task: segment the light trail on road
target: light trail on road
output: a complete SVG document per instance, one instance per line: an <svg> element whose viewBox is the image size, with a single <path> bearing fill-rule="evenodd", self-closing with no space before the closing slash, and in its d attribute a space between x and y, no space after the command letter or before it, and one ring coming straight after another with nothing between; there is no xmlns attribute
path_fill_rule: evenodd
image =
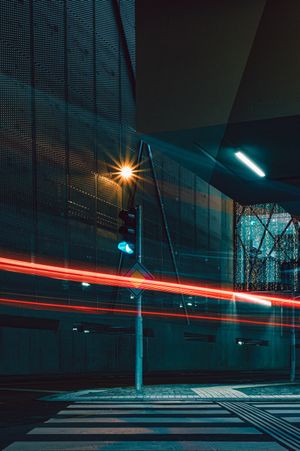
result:
<svg viewBox="0 0 300 451"><path fill-rule="evenodd" d="M32 301L4 298L0 298L0 304L13 307L29 308L39 310L49 310L89 314L94 314L115 313L129 315L136 315L136 310L132 309L97 307L61 304L45 302ZM221 322L241 324L261 326L280 327L300 329L300 324L294 324L282 322L270 321L262 321L249 319L237 318L236 316L228 315L221 316L213 315L189 314L189 319L194 320L217 321ZM186 315L183 313L143 310L143 315L150 317L180 319L186 319Z"/></svg>
<svg viewBox="0 0 300 451"><path fill-rule="evenodd" d="M187 283L177 283L172 281L150 280L112 274L57 266L0 257L0 270L55 279L79 282L86 282L93 284L107 286L117 286L123 288L140 288L145 290L204 297L215 299L234 301L246 302L254 304L268 305L271 303L278 306L295 307L300 308L300 301L295 299L276 296L251 294L246 292L241 292Z"/></svg>

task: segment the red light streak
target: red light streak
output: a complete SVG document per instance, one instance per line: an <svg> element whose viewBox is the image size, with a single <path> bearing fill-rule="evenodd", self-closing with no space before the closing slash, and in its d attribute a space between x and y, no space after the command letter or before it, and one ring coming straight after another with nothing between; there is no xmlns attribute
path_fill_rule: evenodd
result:
<svg viewBox="0 0 300 451"><path fill-rule="evenodd" d="M191 284L157 280L145 280L101 272L96 272L71 268L28 262L14 259L4 258L0 258L0 270L56 279L73 281L78 282L87 282L93 284L108 286L118 286L123 288L127 288L139 286L145 290L165 292L169 293L212 298L232 301L233 300L252 303L259 303L263 301L269 301L273 303L271 304L289 307L300 307L300 301L288 298L267 295L265 296L243 292L238 292L222 289Z"/></svg>
<svg viewBox="0 0 300 451"><path fill-rule="evenodd" d="M38 309L73 312L78 312L86 314L117 313L131 315L136 315L136 309L130 309L82 306L62 304L38 302L39 301L27 301L15 299L0 298L0 304L1 304L13 307L20 307ZM189 319L199 320L218 321L230 323L243 324L261 326L295 328L300 330L300 324L281 323L274 321L262 321L238 318L229 315L220 317L211 315L190 314ZM148 311L143 311L143 315L152 317L186 319L186 315L183 313L163 312L155 311Z"/></svg>

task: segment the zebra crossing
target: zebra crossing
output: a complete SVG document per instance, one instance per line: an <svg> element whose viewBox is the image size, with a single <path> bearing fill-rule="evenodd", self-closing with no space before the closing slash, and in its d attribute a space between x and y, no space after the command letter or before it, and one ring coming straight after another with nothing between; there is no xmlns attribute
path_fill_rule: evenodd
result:
<svg viewBox="0 0 300 451"><path fill-rule="evenodd" d="M221 403L208 402L158 401L149 403L133 402L75 402L66 407L44 423L28 432L24 439L15 442L6 447L4 451L62 451L66 450L79 451L99 450L112 451L157 451L161 450L184 451L236 451L264 450L275 451L290 449L272 438L268 433L253 425L253 422L247 420Z"/></svg>

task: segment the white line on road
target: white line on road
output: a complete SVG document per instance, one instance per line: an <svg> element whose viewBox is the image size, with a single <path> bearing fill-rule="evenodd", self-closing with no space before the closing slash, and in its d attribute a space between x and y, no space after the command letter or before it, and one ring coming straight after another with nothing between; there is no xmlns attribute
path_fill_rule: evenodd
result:
<svg viewBox="0 0 300 451"><path fill-rule="evenodd" d="M194 404L187 404L171 406L169 405L161 405L163 406L157 405L153 406L152 404L120 404L120 403L116 405L112 404L96 404L90 403L92 404L73 404L66 407L70 409L86 408L90 408L113 409L117 407L118 410L132 408L132 409L143 408L143 409L147 408L151 408L155 407L157 409L168 409L173 408L177 410L186 409L221 409L220 405L214 404L206 404L202 405Z"/></svg>
<svg viewBox="0 0 300 451"><path fill-rule="evenodd" d="M157 417L124 417L120 418L108 417L101 417L91 418L87 417L83 418L82 417L68 418L70 417L53 418L46 421L45 423L124 423L128 424L133 423L197 423L243 423L243 420L235 417L230 418L218 417L193 417L189 418L173 417L155 416Z"/></svg>
<svg viewBox="0 0 300 451"><path fill-rule="evenodd" d="M300 423L300 416L298 417L280 417L284 420L291 423Z"/></svg>
<svg viewBox="0 0 300 451"><path fill-rule="evenodd" d="M167 450L178 451L233 451L238 449L240 451L286 451L286 449L275 442L268 442L264 441L256 442L228 441L224 442L218 441L164 441L126 441L122 442L108 441L44 441L36 441L32 442L20 441L9 446L2 451L81 451L142 451L163 451Z"/></svg>
<svg viewBox="0 0 300 451"><path fill-rule="evenodd" d="M251 403L253 406L265 408L299 408L300 410L300 404L298 403Z"/></svg>
<svg viewBox="0 0 300 451"><path fill-rule="evenodd" d="M105 427L90 427L86 428L78 427L37 427L27 433L30 435L75 435L83 435L98 434L102 435L119 434L125 435L148 434L205 434L203 435L212 434L224 434L229 435L236 434L240 435L241 434L261 435L263 433L252 427L177 427L152 427L123 427L113 428Z"/></svg>
<svg viewBox="0 0 300 451"><path fill-rule="evenodd" d="M273 414L292 414L296 413L300 414L300 408L298 409L267 409L266 412Z"/></svg>
<svg viewBox="0 0 300 451"><path fill-rule="evenodd" d="M142 409L136 410L114 410L110 411L101 409L81 409L83 410L77 409L78 410L74 409L70 410L63 410L57 413L60 415L108 415L106 414L113 415L125 415L132 414L137 415L141 414L145 415L150 414L162 414L162 412L158 409L152 409L146 410ZM205 415L209 414L226 415L230 415L230 412L220 409L216 410L218 411L213 411L209 409L197 410L193 409L189 410L179 410L173 409L175 410L164 410L163 414L176 414L185 415L192 414Z"/></svg>

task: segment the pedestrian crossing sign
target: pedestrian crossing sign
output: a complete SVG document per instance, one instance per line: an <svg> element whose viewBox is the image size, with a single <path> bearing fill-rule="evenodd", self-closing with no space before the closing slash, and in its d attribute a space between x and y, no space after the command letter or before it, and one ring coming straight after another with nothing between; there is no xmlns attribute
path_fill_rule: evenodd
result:
<svg viewBox="0 0 300 451"><path fill-rule="evenodd" d="M127 277L131 277L137 279L142 280L140 281L153 279L153 277L151 273L140 263L136 262L129 270L125 275ZM142 285L137 282L135 282L133 287L130 287L129 290L135 297L139 296L143 291L143 288L139 287Z"/></svg>

